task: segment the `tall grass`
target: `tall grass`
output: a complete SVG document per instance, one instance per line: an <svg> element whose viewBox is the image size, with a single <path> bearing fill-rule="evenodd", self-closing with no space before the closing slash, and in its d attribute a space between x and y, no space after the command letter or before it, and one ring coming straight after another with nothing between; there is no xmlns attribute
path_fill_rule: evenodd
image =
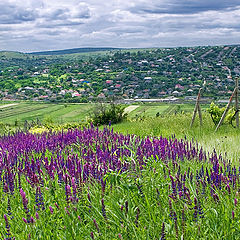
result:
<svg viewBox="0 0 240 240"><path fill-rule="evenodd" d="M239 223L240 219L240 197L239 193L240 183L240 170L224 158L214 153L208 156L199 146L192 141L187 141L183 139L147 137L143 139L134 135L124 135L115 133L112 129L108 128L101 130L92 127L90 128L70 130L66 132L35 134L18 133L13 136L6 136L0 139L0 147L2 151L0 157L0 196L2 201L0 208L0 229L1 239L11 240L16 239L73 240L90 239L110 240L123 239L150 240L179 239L240 239Z"/></svg>
<svg viewBox="0 0 240 240"><path fill-rule="evenodd" d="M199 142L200 145L207 151L211 152L215 149L219 153L225 155L227 152L227 157L233 161L238 161L240 157L240 129L237 129L230 125L225 124L221 126L219 130L215 132L216 127L212 121L210 115L204 112L203 115L203 126L200 126L198 117L195 119L195 123L191 129L190 126L192 115L189 113L184 114L168 115L160 117L149 118L145 118L141 121L133 121L135 120L126 121L120 124L114 125L114 130L126 134L135 134L142 137L149 136L158 136L169 137L173 135L177 138L182 138L193 139Z"/></svg>

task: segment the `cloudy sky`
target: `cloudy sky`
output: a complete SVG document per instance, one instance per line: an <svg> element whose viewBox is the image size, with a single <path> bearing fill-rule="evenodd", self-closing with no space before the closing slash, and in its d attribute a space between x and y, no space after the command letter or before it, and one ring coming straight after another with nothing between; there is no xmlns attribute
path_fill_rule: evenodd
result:
<svg viewBox="0 0 240 240"><path fill-rule="evenodd" d="M82 47L162 47L185 46L207 45L240 44L240 0L129 0L83 0L83 1L71 0L0 0L0 50L14 50L26 52L45 50L52 50Z"/></svg>

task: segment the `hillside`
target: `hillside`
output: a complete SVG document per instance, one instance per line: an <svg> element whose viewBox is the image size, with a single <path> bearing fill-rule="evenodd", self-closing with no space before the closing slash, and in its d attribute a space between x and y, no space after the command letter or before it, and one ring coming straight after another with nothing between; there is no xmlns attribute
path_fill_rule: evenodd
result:
<svg viewBox="0 0 240 240"><path fill-rule="evenodd" d="M32 52L28 54L35 55L61 55L70 54L83 53L96 52L103 51L120 50L119 48L75 48L73 49L67 49L61 50L49 51L33 52Z"/></svg>
<svg viewBox="0 0 240 240"><path fill-rule="evenodd" d="M21 59L29 57L25 54L20 52L10 51L0 51L0 59L6 59L10 60L15 58L16 59Z"/></svg>
<svg viewBox="0 0 240 240"><path fill-rule="evenodd" d="M105 100L109 98L128 99L142 99L177 98L187 100L193 100L197 94L200 87L204 87L204 95L210 101L213 99L226 98L232 93L235 84L234 79L240 75L240 45L233 46L212 46L146 49L129 49L109 51L87 52L59 55L37 55L14 53L3 54L0 58L0 97L4 100L42 100L56 102L83 102Z"/></svg>

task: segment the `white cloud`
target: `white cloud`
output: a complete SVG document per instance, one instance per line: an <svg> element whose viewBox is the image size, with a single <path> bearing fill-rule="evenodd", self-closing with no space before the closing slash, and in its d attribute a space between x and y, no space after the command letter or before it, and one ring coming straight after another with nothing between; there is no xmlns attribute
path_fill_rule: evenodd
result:
<svg viewBox="0 0 240 240"><path fill-rule="evenodd" d="M239 25L240 17L240 4L238 0L221 0L217 1L211 0L185 0L181 1L173 0L133 0L135 1L117 0L101 1L97 0L81 1L81 3L77 0L38 0L2 0L0 3L0 45L2 49L10 50L29 51L33 51L59 49L88 46L139 47L154 47L192 45L215 44L230 44L239 42L240 29Z"/></svg>

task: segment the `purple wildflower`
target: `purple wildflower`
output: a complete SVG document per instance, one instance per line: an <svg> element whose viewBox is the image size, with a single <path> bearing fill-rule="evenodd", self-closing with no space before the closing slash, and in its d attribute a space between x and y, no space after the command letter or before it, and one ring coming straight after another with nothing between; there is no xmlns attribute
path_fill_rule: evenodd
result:
<svg viewBox="0 0 240 240"><path fill-rule="evenodd" d="M31 224L35 223L35 221L33 217L31 215L30 219L30 223L33 223Z"/></svg>
<svg viewBox="0 0 240 240"><path fill-rule="evenodd" d="M7 214L4 214L4 218L6 226L5 225L6 228L6 230L7 234L6 232L7 237L6 240L11 240L12 239L11 236L10 229L10 225L8 221L8 219L6 215Z"/></svg>
<svg viewBox="0 0 240 240"><path fill-rule="evenodd" d="M27 224L29 222L24 218L21 219Z"/></svg>
<svg viewBox="0 0 240 240"><path fill-rule="evenodd" d="M128 214L128 201L126 201L125 204L125 214Z"/></svg>
<svg viewBox="0 0 240 240"><path fill-rule="evenodd" d="M140 210L141 209L137 208L137 212L135 222L136 227L138 227L138 223L140 212Z"/></svg>
<svg viewBox="0 0 240 240"><path fill-rule="evenodd" d="M104 201L104 199L101 200L102 206L102 213L105 220L107 220L106 211Z"/></svg>
<svg viewBox="0 0 240 240"><path fill-rule="evenodd" d="M198 202L196 196L194 199L194 212L193 217L195 222L197 222L198 218Z"/></svg>
<svg viewBox="0 0 240 240"><path fill-rule="evenodd" d="M94 225L98 232L99 234L100 230L99 227L95 219L93 219Z"/></svg>
<svg viewBox="0 0 240 240"><path fill-rule="evenodd" d="M50 206L49 205L50 213L53 214L53 208Z"/></svg>
<svg viewBox="0 0 240 240"><path fill-rule="evenodd" d="M30 222L30 218L28 206L28 201L26 197L26 193L21 189L20 190L20 194L22 198L23 205L27 218L27 222L29 223Z"/></svg>
<svg viewBox="0 0 240 240"><path fill-rule="evenodd" d="M166 240L165 226L165 225L164 221L162 224L161 235L161 240Z"/></svg>

